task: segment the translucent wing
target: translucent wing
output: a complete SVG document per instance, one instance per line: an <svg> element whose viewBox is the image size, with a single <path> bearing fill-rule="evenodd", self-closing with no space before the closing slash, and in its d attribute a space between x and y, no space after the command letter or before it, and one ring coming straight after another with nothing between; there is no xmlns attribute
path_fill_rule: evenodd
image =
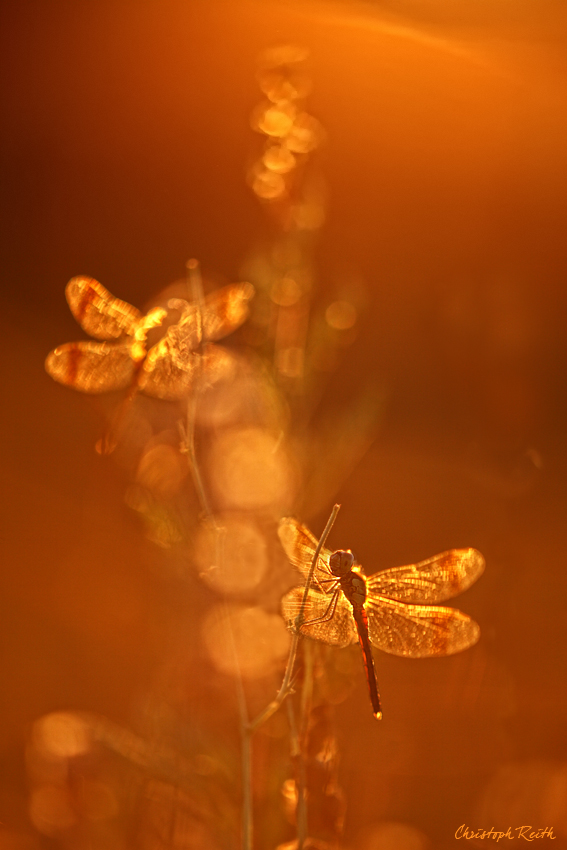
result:
<svg viewBox="0 0 567 850"><path fill-rule="evenodd" d="M333 596L321 592L312 587L309 594L304 614L306 622L300 630L303 635L335 646L344 647L354 643L358 640L358 636L351 606L341 592L338 598L336 608L331 619L309 624L309 620L315 620L329 614L328 609ZM294 622L299 612L304 591L304 587L295 587L283 597L282 604L283 616L290 625Z"/></svg>
<svg viewBox="0 0 567 850"><path fill-rule="evenodd" d="M385 570L367 578L367 586L370 594L390 597L407 602L426 604L439 602L450 598L462 592L472 585L483 572L485 564L483 556L474 548L450 550L434 556L418 563Z"/></svg>
<svg viewBox="0 0 567 850"><path fill-rule="evenodd" d="M457 609L433 606L408 604L384 597L370 597L366 603L370 639L373 645L386 652L396 655L417 658L421 657L450 655L468 648L478 641L480 630L476 622Z"/></svg>
<svg viewBox="0 0 567 850"><path fill-rule="evenodd" d="M201 318L202 324L202 336L205 341L214 341L231 333L245 321L248 315L248 302L255 292L253 286L247 282L224 287L214 292L205 299ZM177 365L183 368L199 345L200 341L198 330L198 313L196 305L179 299L171 299L168 306L183 310L179 322L168 329L168 334L170 338L172 355Z"/></svg>
<svg viewBox="0 0 567 850"><path fill-rule="evenodd" d="M311 565L318 543L306 526L298 522L295 518L287 517L280 520L278 534L283 547L291 563L307 578L309 574ZM334 578L330 570L329 563L331 552L324 548L320 552L313 578L313 584L325 591L330 588L329 582L321 584L330 578Z"/></svg>
<svg viewBox="0 0 567 850"><path fill-rule="evenodd" d="M133 327L142 315L135 307L113 296L97 281L91 278L81 276L72 278L66 286L66 297L71 310L75 318L84 330L90 335L98 339L117 339L130 332Z"/></svg>
<svg viewBox="0 0 567 850"><path fill-rule="evenodd" d="M67 343L52 350L46 358L45 367L49 375L60 383L84 392L96 394L125 388L133 381L135 366L130 354L129 343L117 343L85 341Z"/></svg>
<svg viewBox="0 0 567 850"><path fill-rule="evenodd" d="M202 356L202 372L201 379L205 388L214 386L220 381L225 381L233 379L235 375L237 362L231 351L220 345L211 344L204 346Z"/></svg>
<svg viewBox="0 0 567 850"><path fill-rule="evenodd" d="M194 352L188 352L181 366L174 356L175 346L175 340L170 327L165 336L155 345L150 349L144 361L139 375L138 384L139 389L148 395L165 400L173 401L178 400L188 393L193 384L197 367L198 357Z"/></svg>
<svg viewBox="0 0 567 850"><path fill-rule="evenodd" d="M151 348L143 364L138 382L139 389L148 395L165 400L174 401L182 398L193 389L197 376L204 386L211 386L222 380L228 380L233 376L235 362L229 351L220 346L210 345L204 347L202 355L193 352L184 359L184 367L179 366L181 361L173 356L175 348L175 339L168 333L156 345ZM199 365L199 357L203 358Z"/></svg>
<svg viewBox="0 0 567 850"><path fill-rule="evenodd" d="M254 287L249 283L239 283L224 287L212 293L206 298L202 317L203 327L203 336L205 340L210 341L219 339L233 332L246 320L249 311L248 303L254 294Z"/></svg>
<svg viewBox="0 0 567 850"><path fill-rule="evenodd" d="M193 362L196 351L200 343L197 320L197 311L195 305L179 299L171 299L168 304L170 308L182 310L182 314L178 322L168 328L165 336L160 342L167 340L166 346L170 357L175 365L181 369L185 369Z"/></svg>

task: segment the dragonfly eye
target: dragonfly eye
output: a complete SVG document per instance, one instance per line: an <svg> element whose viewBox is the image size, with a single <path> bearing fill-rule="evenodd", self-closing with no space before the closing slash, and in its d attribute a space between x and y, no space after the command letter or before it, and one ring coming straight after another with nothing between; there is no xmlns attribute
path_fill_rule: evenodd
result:
<svg viewBox="0 0 567 850"><path fill-rule="evenodd" d="M354 556L350 550L337 550L331 555L329 563L332 573L337 576L342 576L347 574L352 569L354 562Z"/></svg>

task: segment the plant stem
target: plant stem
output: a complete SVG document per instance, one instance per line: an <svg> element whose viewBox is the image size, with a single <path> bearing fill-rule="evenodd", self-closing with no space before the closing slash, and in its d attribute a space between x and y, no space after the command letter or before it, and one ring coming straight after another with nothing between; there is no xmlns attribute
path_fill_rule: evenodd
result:
<svg viewBox="0 0 567 850"><path fill-rule="evenodd" d="M300 629L304 619L304 613L310 586L320 552L324 545L340 509L340 504L335 504L316 548L306 583L300 609L294 624L294 630L287 664L282 684L274 700L253 720L248 725L250 735L275 713L292 690L293 686L292 679L299 642L301 636Z"/></svg>
<svg viewBox="0 0 567 850"><path fill-rule="evenodd" d="M194 388L189 396L187 412L186 447L195 488L204 514L212 525L215 537L215 555L216 565L220 568L224 559L223 529L214 516L205 488L197 460L195 445L195 429L197 408L201 386L202 369L203 319L204 298L201 273L198 261L193 258L186 263L187 275L187 284L191 298L196 307L197 336L199 340ZM251 740L247 733L248 723L248 714L242 678L230 616L225 598L225 618L235 665L237 685L237 699L240 721L242 744L242 755L243 815L242 820L243 842L243 850L252 850L253 830L251 754Z"/></svg>

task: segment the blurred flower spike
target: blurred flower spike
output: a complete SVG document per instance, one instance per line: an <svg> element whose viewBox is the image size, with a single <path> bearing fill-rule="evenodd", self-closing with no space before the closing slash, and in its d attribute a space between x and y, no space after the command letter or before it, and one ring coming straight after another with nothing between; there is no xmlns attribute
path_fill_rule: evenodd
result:
<svg viewBox="0 0 567 850"><path fill-rule="evenodd" d="M283 200L291 195L295 173L305 162L306 156L320 146L325 134L320 122L305 111L304 102L312 87L305 67L308 56L307 49L289 45L270 49L261 54L259 61L258 79L260 87L267 99L258 105L251 115L252 128L266 137L263 152L252 168L249 177L250 184L257 197L266 202ZM302 205L296 211L304 221L301 229L314 229L322 224L322 216L306 216L301 213Z"/></svg>

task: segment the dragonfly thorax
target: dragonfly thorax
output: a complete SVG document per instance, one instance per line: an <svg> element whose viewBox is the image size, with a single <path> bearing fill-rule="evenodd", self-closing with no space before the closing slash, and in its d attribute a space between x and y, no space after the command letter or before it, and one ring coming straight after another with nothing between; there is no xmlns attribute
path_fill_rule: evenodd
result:
<svg viewBox="0 0 567 850"><path fill-rule="evenodd" d="M337 550L330 555L329 564L333 575L340 577L347 575L352 569L355 559L351 550Z"/></svg>

